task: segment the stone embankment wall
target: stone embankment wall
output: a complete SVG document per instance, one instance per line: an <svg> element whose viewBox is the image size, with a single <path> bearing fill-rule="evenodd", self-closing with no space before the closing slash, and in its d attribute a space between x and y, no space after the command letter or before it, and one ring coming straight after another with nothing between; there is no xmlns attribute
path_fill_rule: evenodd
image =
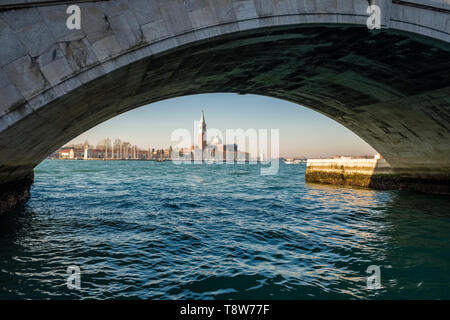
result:
<svg viewBox="0 0 450 320"><path fill-rule="evenodd" d="M351 186L387 190L408 190L439 194L450 194L450 186L447 178L438 181L406 174L399 174L394 171L385 159L309 159L307 163L305 182Z"/></svg>

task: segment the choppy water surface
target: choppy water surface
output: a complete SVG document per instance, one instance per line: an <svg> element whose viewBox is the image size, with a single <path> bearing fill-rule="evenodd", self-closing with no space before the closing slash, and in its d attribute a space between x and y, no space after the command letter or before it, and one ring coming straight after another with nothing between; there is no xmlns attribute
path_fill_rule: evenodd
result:
<svg viewBox="0 0 450 320"><path fill-rule="evenodd" d="M281 165L280 174L273 176L261 176L258 165L179 165L151 162L45 161L36 168L31 200L24 208L0 217L0 298L52 298L241 299L450 298L450 198L402 192L375 191L304 184L304 165ZM382 289L368 290L366 284L366 268L371 265L380 265ZM69 290L66 285L67 267L73 265L81 267L81 290Z"/></svg>

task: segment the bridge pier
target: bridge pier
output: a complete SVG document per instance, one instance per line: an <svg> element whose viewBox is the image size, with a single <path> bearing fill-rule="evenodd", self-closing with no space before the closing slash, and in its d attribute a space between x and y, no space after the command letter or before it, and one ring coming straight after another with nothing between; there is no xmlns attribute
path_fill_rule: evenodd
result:
<svg viewBox="0 0 450 320"><path fill-rule="evenodd" d="M19 205L25 203L30 197L30 188L34 181L34 173L32 172L25 177L21 179L11 182L0 184L0 214L13 209Z"/></svg>

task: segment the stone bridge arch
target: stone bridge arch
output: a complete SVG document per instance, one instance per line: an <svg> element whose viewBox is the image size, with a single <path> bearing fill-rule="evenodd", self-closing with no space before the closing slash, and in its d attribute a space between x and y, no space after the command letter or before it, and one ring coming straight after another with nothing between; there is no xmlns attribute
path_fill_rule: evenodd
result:
<svg viewBox="0 0 450 320"><path fill-rule="evenodd" d="M33 168L57 148L86 130L116 115L146 104L173 97L197 93L226 92L261 94L295 102L327 115L356 133L383 155L390 164L395 175L427 183L442 185L448 189L450 170L450 139L449 128L450 106L450 5L447 0L138 0L80 1L19 1L0 5L0 171L0 191L11 207L15 199L26 198ZM74 3L81 8L82 30L69 30L66 25L68 5ZM381 30L367 30L368 5L378 5L381 10Z"/></svg>

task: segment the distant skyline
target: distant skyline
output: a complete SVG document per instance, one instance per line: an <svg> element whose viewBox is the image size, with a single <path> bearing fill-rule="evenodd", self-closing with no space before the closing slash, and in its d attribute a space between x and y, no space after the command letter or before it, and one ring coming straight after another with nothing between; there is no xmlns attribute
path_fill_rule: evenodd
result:
<svg viewBox="0 0 450 320"><path fill-rule="evenodd" d="M203 109L208 129L214 128L221 130L225 135L226 129L280 129L280 157L329 157L335 155L357 155L376 154L375 150L358 136L335 121L317 112L302 106L282 100L256 95L241 95L225 93L216 93L188 96L165 100L138 108L113 118L89 130L66 144L82 143L87 139L91 145L95 145L106 137L113 141L118 138L143 148L167 148L176 143L170 140L172 132L179 128L184 128L193 133L193 137L197 137L197 128L194 133L194 121L199 121Z"/></svg>

